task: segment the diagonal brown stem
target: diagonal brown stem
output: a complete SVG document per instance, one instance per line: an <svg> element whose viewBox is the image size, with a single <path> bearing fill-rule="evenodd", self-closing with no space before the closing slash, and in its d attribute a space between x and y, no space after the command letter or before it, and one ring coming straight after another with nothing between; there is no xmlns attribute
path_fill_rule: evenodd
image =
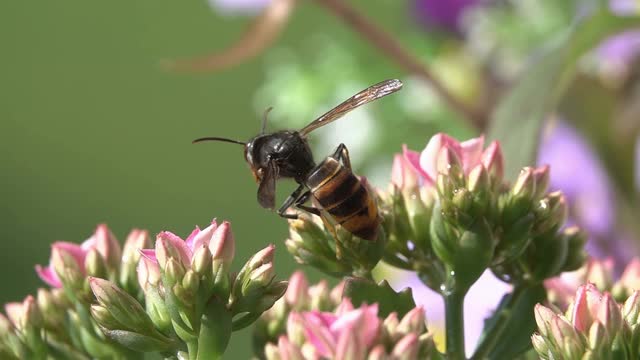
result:
<svg viewBox="0 0 640 360"><path fill-rule="evenodd" d="M346 24L352 28L400 66L409 72L428 82L446 103L452 108L464 116L477 128L482 129L487 119L487 115L469 106L449 92L446 88L431 72L427 66L403 48L400 43L389 34L345 2L345 0L316 0L317 3L324 7Z"/></svg>

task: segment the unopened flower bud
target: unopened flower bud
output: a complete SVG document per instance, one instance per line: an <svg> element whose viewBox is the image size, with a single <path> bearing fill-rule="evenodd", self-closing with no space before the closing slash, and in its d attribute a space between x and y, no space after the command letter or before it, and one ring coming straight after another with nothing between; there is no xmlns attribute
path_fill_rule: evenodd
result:
<svg viewBox="0 0 640 360"><path fill-rule="evenodd" d="M490 183L489 174L485 167L481 164L477 164L470 172L468 177L467 188L470 192L474 193L479 192L487 192L490 188Z"/></svg>
<svg viewBox="0 0 640 360"><path fill-rule="evenodd" d="M568 207L564 196L561 192L557 191L550 194L544 198L537 201L537 206L534 210L536 217L536 226L535 231L538 233L543 233L552 230L554 231L562 226L566 220L568 211Z"/></svg>
<svg viewBox="0 0 640 360"><path fill-rule="evenodd" d="M406 360L416 360L418 357L419 344L418 340L418 336L414 333L407 334L395 345L391 354L393 358L401 359Z"/></svg>
<svg viewBox="0 0 640 360"><path fill-rule="evenodd" d="M303 345L306 339L305 334L305 329L302 317L299 313L295 312L290 312L287 318L286 327L287 336L289 340L294 344L299 346Z"/></svg>
<svg viewBox="0 0 640 360"><path fill-rule="evenodd" d="M124 327L121 323L116 320L111 314L108 309L103 306L93 304L95 305L91 305L90 311L92 316L99 325L108 329L120 329Z"/></svg>
<svg viewBox="0 0 640 360"><path fill-rule="evenodd" d="M303 272L301 271L296 271L291 275L289 282L289 286L284 296L285 301L290 307L294 309L298 309L308 304L308 282Z"/></svg>
<svg viewBox="0 0 640 360"><path fill-rule="evenodd" d="M360 336L354 336L354 334L349 331L344 331L339 335L337 343L335 358L340 360L359 359L364 359L366 352L365 345L362 340Z"/></svg>
<svg viewBox="0 0 640 360"><path fill-rule="evenodd" d="M419 181L418 175L406 158L406 154L395 154L392 167L391 181L395 186L403 192L408 191L412 191L418 187ZM406 145L403 145L403 153L407 151Z"/></svg>
<svg viewBox="0 0 640 360"><path fill-rule="evenodd" d="M627 265L622 274L618 283L625 289L626 296L635 290L640 290L640 258L633 258Z"/></svg>
<svg viewBox="0 0 640 360"><path fill-rule="evenodd" d="M200 284L200 280L199 280L198 276L193 270L189 269L190 270L187 270L182 280L182 286L189 291L194 293L197 292Z"/></svg>
<svg viewBox="0 0 640 360"><path fill-rule="evenodd" d="M367 360L384 360L388 359L384 346L380 344L374 347L369 353L367 357Z"/></svg>
<svg viewBox="0 0 640 360"><path fill-rule="evenodd" d="M485 168L488 170L489 176L494 184L501 184L504 172L504 162L502 153L500 145L497 141L493 141L487 148L483 153L481 161Z"/></svg>
<svg viewBox="0 0 640 360"><path fill-rule="evenodd" d="M251 272L249 276L243 285L242 290L242 294L247 297L251 292L257 289L263 288L269 285L273 279L274 279L275 275L272 263L268 263L260 266L258 268Z"/></svg>
<svg viewBox="0 0 640 360"><path fill-rule="evenodd" d="M189 251L184 241L174 234L170 232L164 231L157 235L155 247L155 252L160 268L164 269L170 257L173 258L180 262L185 267L190 265Z"/></svg>
<svg viewBox="0 0 640 360"><path fill-rule="evenodd" d="M533 198L536 199L540 198L544 196L548 189L550 178L550 169L549 165L545 165L535 168L533 171L533 176L535 180L535 194Z"/></svg>
<svg viewBox="0 0 640 360"><path fill-rule="evenodd" d="M128 235L124 245L122 260L120 268L119 281L127 291L133 293L135 287L137 266L140 259L140 250L151 247L151 243L150 238L146 230L133 229Z"/></svg>
<svg viewBox="0 0 640 360"><path fill-rule="evenodd" d="M99 224L94 233L95 243L95 247L104 259L106 264L110 271L118 268L121 262L122 252L118 241L106 224Z"/></svg>
<svg viewBox="0 0 640 360"><path fill-rule="evenodd" d="M52 248L52 266L57 275L63 283L73 287L79 287L79 285L85 277L84 270L73 255L61 248L57 248L54 244Z"/></svg>
<svg viewBox="0 0 640 360"><path fill-rule="evenodd" d="M328 283L323 280L308 288L309 289L310 305L310 309L316 309L324 311L336 305L340 302L338 301L333 302L331 295L333 292L332 290L330 293Z"/></svg>
<svg viewBox="0 0 640 360"><path fill-rule="evenodd" d="M271 343L267 343L265 347L265 351L264 355L267 360L282 360L281 355L280 357L281 352L277 346Z"/></svg>
<svg viewBox="0 0 640 360"><path fill-rule="evenodd" d="M86 256L84 265L87 275L97 277L104 278L108 277L107 268L105 261L100 253L94 248L89 251Z"/></svg>
<svg viewBox="0 0 640 360"><path fill-rule="evenodd" d="M425 316L424 311L422 307L418 306L407 313L400 321L396 330L406 333L410 332L420 334L425 331Z"/></svg>
<svg viewBox="0 0 640 360"><path fill-rule="evenodd" d="M536 352L541 355L549 353L549 349L544 338L540 335L534 333L531 338L533 347Z"/></svg>
<svg viewBox="0 0 640 360"><path fill-rule="evenodd" d="M1 313L0 314L0 338L4 338L7 334L13 331L13 326L10 320Z"/></svg>
<svg viewBox="0 0 640 360"><path fill-rule="evenodd" d="M89 278L89 283L94 294L100 306L106 308L114 319L121 324L126 325L128 329L143 334L151 332L153 325L150 319L143 308L133 297L122 290L112 283L103 279L93 278Z"/></svg>
<svg viewBox="0 0 640 360"><path fill-rule="evenodd" d="M169 258L167 261L166 266L164 270L164 273L169 284L164 284L167 286L171 286L181 281L185 274L185 267L179 261L174 258Z"/></svg>
<svg viewBox="0 0 640 360"><path fill-rule="evenodd" d="M529 202L533 199L536 194L536 183L534 173L534 169L530 167L526 167L521 170L519 175L511 190L512 195L517 198L523 200L523 202Z"/></svg>
<svg viewBox="0 0 640 360"><path fill-rule="evenodd" d="M277 348L279 353L280 359L285 360L303 360L304 358L300 349L296 345L291 343L287 337L281 336L278 340L278 344Z"/></svg>
<svg viewBox="0 0 640 360"><path fill-rule="evenodd" d="M539 331L544 337L548 337L550 334L550 326L551 322L556 315L552 310L540 304L537 304L534 309L535 320Z"/></svg>
<svg viewBox="0 0 640 360"><path fill-rule="evenodd" d="M640 290L635 290L628 298L624 303L622 309L622 313L626 322L631 326L633 326L639 323L640 313Z"/></svg>
<svg viewBox="0 0 640 360"><path fill-rule="evenodd" d="M142 255L140 259L137 268L137 272L138 282L141 289L142 289L144 292L148 284L156 286L160 280L161 274L159 266L157 262L151 258L144 256L145 252L142 252L143 256Z"/></svg>
<svg viewBox="0 0 640 360"><path fill-rule="evenodd" d="M588 334L588 340L589 348L596 350L600 348L607 340L606 338L607 334L604 326L600 322L596 322L591 325Z"/></svg>
<svg viewBox="0 0 640 360"><path fill-rule="evenodd" d="M599 309L596 315L599 322L603 324L609 335L613 338L621 331L623 322L622 315L620 309L618 305L612 297L610 293L605 293L600 303Z"/></svg>
<svg viewBox="0 0 640 360"><path fill-rule="evenodd" d="M439 150L436 167L438 173L448 176L454 179L456 182L461 181L464 173L461 159L458 156L450 147L445 146Z"/></svg>
<svg viewBox="0 0 640 360"><path fill-rule="evenodd" d="M233 260L235 252L235 240L231 230L230 222L224 221L214 232L209 243L209 249L211 252L213 259L221 259L228 266Z"/></svg>
<svg viewBox="0 0 640 360"><path fill-rule="evenodd" d="M192 260L191 267L198 275L202 276L211 272L212 257L209 248L203 245L195 250Z"/></svg>

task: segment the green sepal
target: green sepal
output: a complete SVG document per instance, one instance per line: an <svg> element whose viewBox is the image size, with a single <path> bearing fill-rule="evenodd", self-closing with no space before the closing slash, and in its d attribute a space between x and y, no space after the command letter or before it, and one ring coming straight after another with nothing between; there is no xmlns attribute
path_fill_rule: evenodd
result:
<svg viewBox="0 0 640 360"><path fill-rule="evenodd" d="M137 352L159 352L169 350L174 346L169 338L162 339L144 335L134 332L123 330L113 330L103 329L103 331L107 337L122 346Z"/></svg>
<svg viewBox="0 0 640 360"><path fill-rule="evenodd" d="M410 287L397 292L390 286L386 280L383 280L377 284L367 279L350 277L346 279L343 292L343 297L350 299L353 305L357 307L364 303L370 304L377 303L379 307L378 312L379 316L384 317L393 312L397 313L400 319L408 312L416 307Z"/></svg>

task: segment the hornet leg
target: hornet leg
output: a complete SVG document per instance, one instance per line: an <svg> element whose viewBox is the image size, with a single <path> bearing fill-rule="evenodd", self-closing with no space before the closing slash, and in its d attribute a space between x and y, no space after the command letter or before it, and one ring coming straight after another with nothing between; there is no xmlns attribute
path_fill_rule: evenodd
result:
<svg viewBox="0 0 640 360"><path fill-rule="evenodd" d="M286 211L295 203L297 204L299 198L301 193L305 187L302 183L294 191L285 201L277 211L278 215L284 218L291 219L297 219L299 215L295 214L287 214Z"/></svg>
<svg viewBox="0 0 640 360"><path fill-rule="evenodd" d="M336 149L334 153L333 153L331 157L340 161L342 161L343 164L347 169L352 170L350 160L349 153L347 148L345 144L341 143Z"/></svg>

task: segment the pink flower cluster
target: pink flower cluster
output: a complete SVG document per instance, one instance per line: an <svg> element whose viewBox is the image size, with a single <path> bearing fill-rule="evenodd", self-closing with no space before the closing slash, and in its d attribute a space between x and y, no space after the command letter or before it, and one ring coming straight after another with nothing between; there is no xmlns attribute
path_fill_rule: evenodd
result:
<svg viewBox="0 0 640 360"><path fill-rule="evenodd" d="M619 301L623 301L636 290L640 290L640 259L634 258L626 267L619 279L615 281L614 274L614 263L612 259L608 259L600 260L591 258L583 267L576 271L564 273L557 277L546 280L544 284L548 291L548 298L554 304L564 309L568 306L577 290L582 285L588 283L592 283L598 290L611 292L614 298Z"/></svg>
<svg viewBox="0 0 640 360"><path fill-rule="evenodd" d="M392 183L401 189L414 187L420 184L427 186L434 186L439 173L448 174L453 166L459 166L463 171L465 175L476 173L483 168L488 171L491 176L502 179L504 169L502 152L499 143L494 141L484 150L484 137L482 136L461 142L443 133L439 133L432 137L422 152L418 153L403 146L403 153L395 155L392 171Z"/></svg>
<svg viewBox="0 0 640 360"><path fill-rule="evenodd" d="M144 290L148 284L156 284L160 278L160 268L164 268L169 257L177 258L185 268L192 268L196 269L202 265L201 263L213 260L220 260L228 265L233 260L235 252L235 242L230 223L226 221L219 225L214 218L209 226L202 230L197 226L185 240L171 232L165 231L158 234L156 239L155 248L141 250L142 257L138 265L138 279L140 287Z"/></svg>
<svg viewBox="0 0 640 360"><path fill-rule="evenodd" d="M637 321L640 310L640 291L634 291L623 305L619 305L608 292L601 293L594 284L589 283L578 287L574 300L566 314L558 314L551 309L539 304L535 308L535 317L539 332L532 336L532 342L538 354L544 358L611 358L616 348L624 348L638 333ZM631 349L631 353L629 358L636 358L638 349Z"/></svg>
<svg viewBox="0 0 640 360"><path fill-rule="evenodd" d="M288 317L286 326L287 334L279 336L277 344L268 344L265 350L268 359L320 359L324 358L339 359L383 359L389 356L393 358L416 359L421 358L434 346L431 337L426 332L424 310L420 307L415 308L399 320L396 313L392 313L382 320L378 317L378 304L368 305L364 304L356 309L348 299L344 299L334 312L309 311L305 312L291 312ZM387 348L391 348L391 353L387 354Z"/></svg>
<svg viewBox="0 0 640 360"><path fill-rule="evenodd" d="M43 281L54 288L58 288L62 287L62 283L59 274L64 267L65 257L73 260L81 272L86 275L86 266L85 262L89 255L99 255L110 266L116 267L120 264L121 258L121 249L117 240L113 234L105 224L99 224L93 235L81 244L59 241L52 244L51 258L48 266L44 267L36 264L35 268L38 275ZM138 238L147 234L140 234L141 230L134 230L129 236L129 238Z"/></svg>

